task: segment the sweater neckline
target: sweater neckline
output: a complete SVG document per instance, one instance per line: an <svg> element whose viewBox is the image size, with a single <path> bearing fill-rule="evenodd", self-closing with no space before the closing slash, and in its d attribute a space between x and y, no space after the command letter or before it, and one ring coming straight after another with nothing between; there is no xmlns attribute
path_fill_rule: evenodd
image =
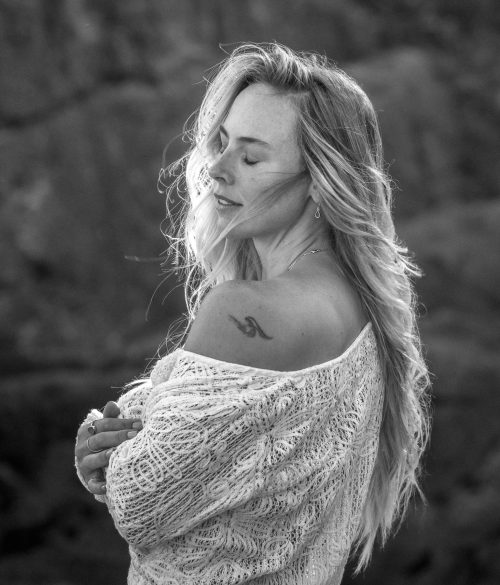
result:
<svg viewBox="0 0 500 585"><path fill-rule="evenodd" d="M212 365L226 366L227 368L244 370L246 372L259 372L265 374L294 376L292 375L302 375L319 370L331 367L345 360L357 347L372 328L372 324L369 320L354 340L342 354L330 360L301 369L288 371L259 368L252 366L224 361L206 356L186 350L182 348L177 349L176 352L181 352L187 356L191 356L194 359L205 362Z"/></svg>

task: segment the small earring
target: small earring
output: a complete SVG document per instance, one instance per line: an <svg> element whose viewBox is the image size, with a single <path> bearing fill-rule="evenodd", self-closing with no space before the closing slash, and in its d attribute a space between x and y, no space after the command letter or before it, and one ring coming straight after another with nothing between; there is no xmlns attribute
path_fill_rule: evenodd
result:
<svg viewBox="0 0 500 585"><path fill-rule="evenodd" d="M321 217L320 211L320 207L318 204L317 207L316 211L314 215L315 218L318 219Z"/></svg>

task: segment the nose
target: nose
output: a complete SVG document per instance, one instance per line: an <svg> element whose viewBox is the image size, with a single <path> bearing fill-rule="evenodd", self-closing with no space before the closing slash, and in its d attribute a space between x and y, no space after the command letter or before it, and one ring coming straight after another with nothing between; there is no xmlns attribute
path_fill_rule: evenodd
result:
<svg viewBox="0 0 500 585"><path fill-rule="evenodd" d="M208 171L209 176L214 180L218 181L222 181L228 184L232 184L233 178L231 173L228 167L227 161L223 155L218 155L212 164L209 166Z"/></svg>

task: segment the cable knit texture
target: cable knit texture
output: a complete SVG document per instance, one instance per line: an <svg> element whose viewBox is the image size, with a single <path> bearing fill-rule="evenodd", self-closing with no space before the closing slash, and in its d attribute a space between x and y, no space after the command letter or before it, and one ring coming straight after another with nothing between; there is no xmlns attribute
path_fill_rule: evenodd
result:
<svg viewBox="0 0 500 585"><path fill-rule="evenodd" d="M99 498L107 503L117 529L129 544L131 558L128 585L228 585L248 583L255 585L338 585L358 527L376 457L383 402L383 380L373 328L369 323L343 355L323 364L292 372L265 370L220 361L179 349L156 362L150 381L123 395L119 401L123 417L141 417L144 427L136 437L121 444L112 455L107 472L107 495Z"/></svg>

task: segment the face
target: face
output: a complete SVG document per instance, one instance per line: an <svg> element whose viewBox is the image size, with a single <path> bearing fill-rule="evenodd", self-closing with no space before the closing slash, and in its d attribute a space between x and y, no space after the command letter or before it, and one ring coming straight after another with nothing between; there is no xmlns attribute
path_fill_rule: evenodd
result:
<svg viewBox="0 0 500 585"><path fill-rule="evenodd" d="M265 196L305 169L296 138L297 114L290 97L278 94L272 87L257 82L245 88L236 98L219 130L219 151L209 168L209 175L214 181L214 201L219 217L220 227L224 228L235 217L242 222L229 231L228 238L251 238L276 234L291 227L302 216L306 203L310 182L307 178L284 187L279 196L270 199Z"/></svg>

